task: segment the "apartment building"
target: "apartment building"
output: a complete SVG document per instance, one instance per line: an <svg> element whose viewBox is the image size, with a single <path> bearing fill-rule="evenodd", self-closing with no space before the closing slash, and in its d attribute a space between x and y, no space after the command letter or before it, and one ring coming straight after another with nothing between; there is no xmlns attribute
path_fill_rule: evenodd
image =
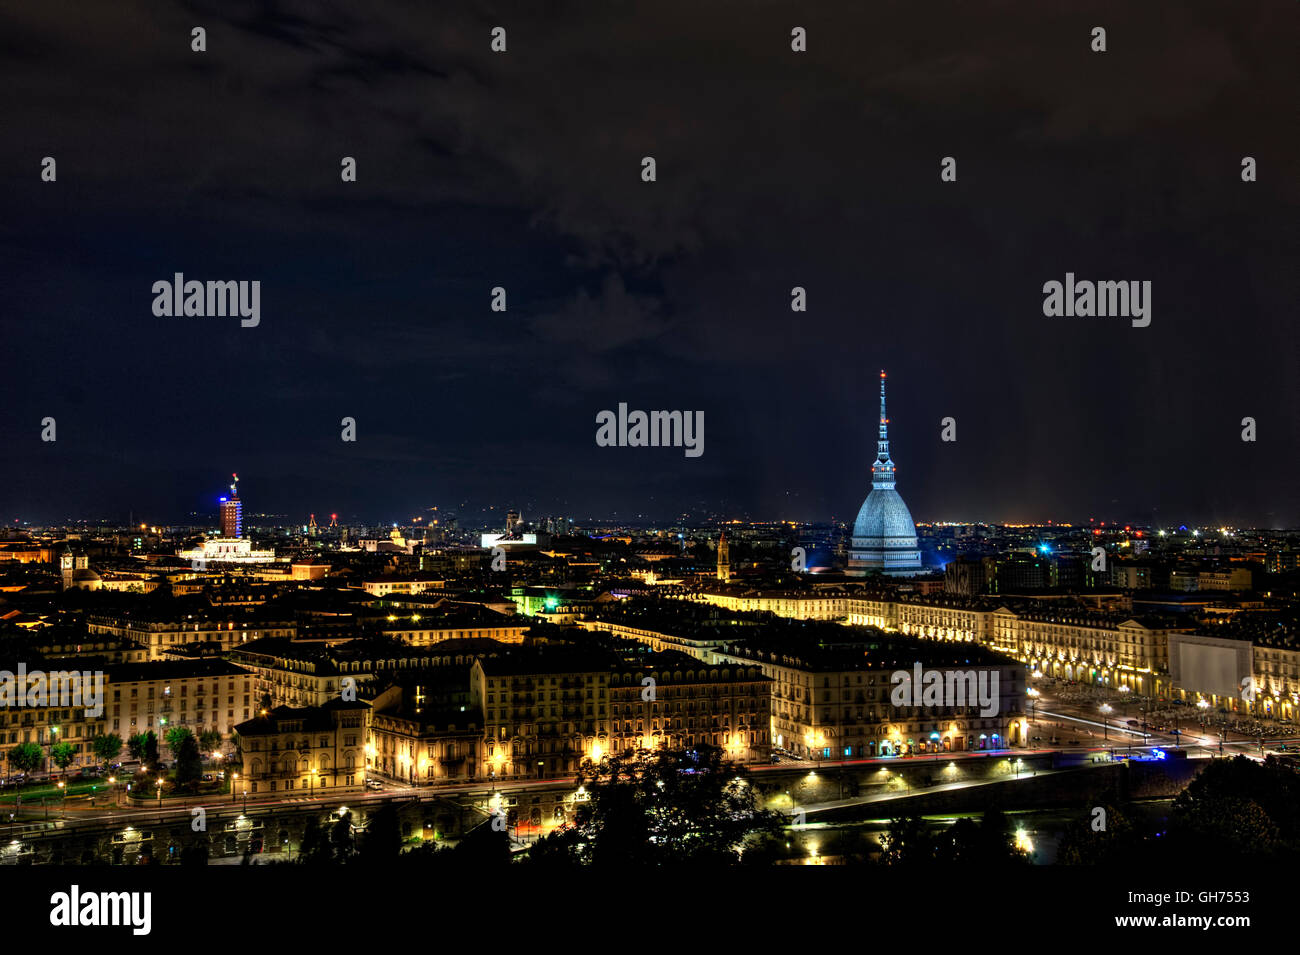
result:
<svg viewBox="0 0 1300 955"><path fill-rule="evenodd" d="M789 633L748 638L713 654L718 662L759 666L772 681L772 738L774 747L801 759L865 758L940 752L991 750L1026 745L1025 705L1026 675L1024 665L981 647L941 645L943 653L907 640L883 641L876 636L846 632L840 640L807 641ZM925 658L925 669L970 676L971 696L938 698L930 705L911 699L896 705L893 694L901 682L894 674L914 674L918 658Z"/></svg>
<svg viewBox="0 0 1300 955"><path fill-rule="evenodd" d="M639 749L684 749L707 744L723 749L730 759L741 762L766 762L771 752L771 680L756 663L705 663L686 653L669 651L646 654L615 669L610 676L610 751L616 754Z"/></svg>
<svg viewBox="0 0 1300 955"><path fill-rule="evenodd" d="M365 749L369 728L371 708L366 702L334 699L321 706L294 707L280 706L235 726L243 742L243 784L249 794L282 793L290 792L310 796L316 793L331 794L362 789L365 781Z"/></svg>

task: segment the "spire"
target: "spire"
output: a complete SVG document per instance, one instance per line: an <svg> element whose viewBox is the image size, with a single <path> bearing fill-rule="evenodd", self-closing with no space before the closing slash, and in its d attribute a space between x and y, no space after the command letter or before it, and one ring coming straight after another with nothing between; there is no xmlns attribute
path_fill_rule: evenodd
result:
<svg viewBox="0 0 1300 955"><path fill-rule="evenodd" d="M895 485L895 467L890 457L887 425L888 421L886 410L886 374L883 369L880 373L880 410L877 458L872 468L872 486L891 490Z"/></svg>
<svg viewBox="0 0 1300 955"><path fill-rule="evenodd" d="M237 473L232 473L232 483L230 487L232 499L238 499L238 478Z"/></svg>

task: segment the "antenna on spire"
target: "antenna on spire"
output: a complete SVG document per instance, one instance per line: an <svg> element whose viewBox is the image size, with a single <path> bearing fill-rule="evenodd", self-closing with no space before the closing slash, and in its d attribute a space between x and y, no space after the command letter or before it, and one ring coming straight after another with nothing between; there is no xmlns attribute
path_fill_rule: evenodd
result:
<svg viewBox="0 0 1300 955"><path fill-rule="evenodd" d="M890 457L887 428L888 420L886 409L886 372L882 369L880 375L880 412L878 436L878 452L876 461L872 468L872 481L874 487L893 488L895 467Z"/></svg>

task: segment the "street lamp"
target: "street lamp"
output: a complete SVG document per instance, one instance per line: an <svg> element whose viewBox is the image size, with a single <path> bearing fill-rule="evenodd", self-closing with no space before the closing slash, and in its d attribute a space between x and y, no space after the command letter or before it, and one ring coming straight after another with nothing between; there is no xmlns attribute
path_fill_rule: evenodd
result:
<svg viewBox="0 0 1300 955"><path fill-rule="evenodd" d="M163 780L162 777L159 777L156 782L156 787L157 793L159 810L161 807L161 792L163 784Z"/></svg>
<svg viewBox="0 0 1300 955"><path fill-rule="evenodd" d="M237 772L232 774L231 790L232 794L232 805L237 799L237 786L239 778L239 774Z"/></svg>
<svg viewBox="0 0 1300 955"><path fill-rule="evenodd" d="M1103 703L1100 707L1100 711L1103 715L1104 736L1104 740L1108 741L1108 723L1107 716L1114 710L1108 703Z"/></svg>
<svg viewBox="0 0 1300 955"><path fill-rule="evenodd" d="M108 781L113 787L114 791L115 803L114 801L115 808L120 808L120 801L119 790L115 776L108 777Z"/></svg>

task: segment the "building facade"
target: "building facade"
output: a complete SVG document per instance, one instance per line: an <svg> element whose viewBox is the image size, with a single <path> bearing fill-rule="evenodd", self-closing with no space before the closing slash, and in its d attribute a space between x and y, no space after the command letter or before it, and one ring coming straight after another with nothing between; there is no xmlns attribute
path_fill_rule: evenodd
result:
<svg viewBox="0 0 1300 955"><path fill-rule="evenodd" d="M990 714L973 702L930 705L894 704L893 695L898 684L893 675L912 666L902 659L883 664L863 653L862 647L847 639L841 646L801 645L792 641L740 643L713 654L718 661L759 666L772 681L772 741L775 748L799 759L845 759L999 749L1026 745L1025 699L1026 683L1024 666L1010 661L988 661L962 667L994 693Z"/></svg>
<svg viewBox="0 0 1300 955"><path fill-rule="evenodd" d="M236 726L243 746L243 784L249 794L283 793L288 792L307 795L344 792L362 789L365 781L366 750L371 708L366 702L335 699L322 706L278 707Z"/></svg>

